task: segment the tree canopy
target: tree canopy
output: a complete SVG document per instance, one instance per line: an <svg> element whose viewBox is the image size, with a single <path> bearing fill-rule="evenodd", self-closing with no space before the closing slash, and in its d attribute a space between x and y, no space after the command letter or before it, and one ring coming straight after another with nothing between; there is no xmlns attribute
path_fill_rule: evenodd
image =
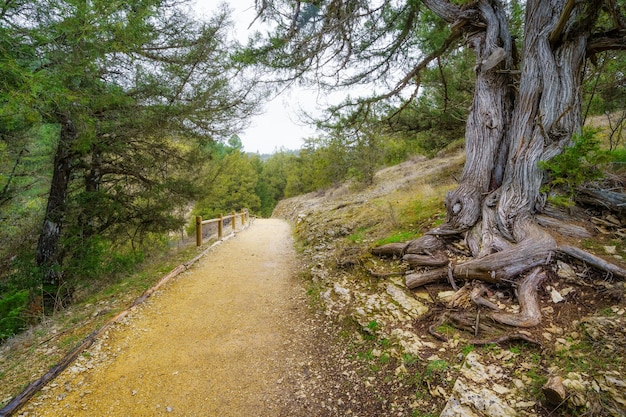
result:
<svg viewBox="0 0 626 417"><path fill-rule="evenodd" d="M18 174L27 170L25 157L41 138L40 127L49 126L56 136L52 141L54 157L42 171L48 173L49 189L36 251L37 265L48 293L59 301L55 294L72 293L64 278L71 275L64 260L97 256L102 240L139 242L151 233L175 230L184 224L184 208L198 195L197 166L208 161L202 144L227 139L244 125L257 106L255 81L233 63L229 55L235 46L227 35L230 25L228 8L222 7L206 22L193 20L182 2L164 0L109 1L69 0L65 1L5 2L0 7L0 47L2 51L0 102L0 149L10 168L3 172L2 204L10 204L19 186Z"/></svg>

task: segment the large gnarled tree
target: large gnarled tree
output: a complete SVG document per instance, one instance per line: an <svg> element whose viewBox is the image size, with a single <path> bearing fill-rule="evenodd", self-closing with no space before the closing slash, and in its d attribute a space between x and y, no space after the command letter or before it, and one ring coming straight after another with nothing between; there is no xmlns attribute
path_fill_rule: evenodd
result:
<svg viewBox="0 0 626 417"><path fill-rule="evenodd" d="M581 259L624 279L626 271L573 247L560 245L552 234L538 224L537 217L544 209L546 196L539 191L545 178L539 162L549 160L561 152L582 129L582 83L586 62L600 52L626 49L626 18L623 1L531 0L526 2L491 0L453 2L442 0L402 1L370 1L339 0L286 3L270 0L257 3L259 11L278 18L277 35L271 39L267 64L285 70L292 79L313 74L318 83L334 86L363 82L378 83L381 94L352 102L362 111L373 101L411 94L410 100L418 94L420 73L442 55L457 47L469 46L476 54L474 99L467 120L465 137L467 158L458 188L446 196L447 222L421 239L390 249L403 254L412 254L414 263L433 264L429 254L440 251L448 237L464 235L473 256L472 260L406 276L410 288L441 279L475 279L490 282L520 279L518 289L522 311L519 317L494 311L491 318L511 325L530 326L539 323L540 317L534 298L534 290L541 281L549 264L560 254ZM553 226L569 228L563 221L550 221Z"/></svg>

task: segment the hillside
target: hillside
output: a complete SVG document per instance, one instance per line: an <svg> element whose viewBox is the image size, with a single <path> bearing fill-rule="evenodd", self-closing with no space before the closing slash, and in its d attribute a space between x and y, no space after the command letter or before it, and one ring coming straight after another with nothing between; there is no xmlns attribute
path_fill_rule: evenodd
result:
<svg viewBox="0 0 626 417"><path fill-rule="evenodd" d="M281 201L273 215L293 221L305 264L303 275L307 278L311 300L338 326L339 342L345 346L342 356L335 358L340 369L353 367L379 399L370 405L370 415L452 416L623 415L626 411L626 359L626 309L624 283L595 273L585 265L561 262L541 288L539 301L543 319L539 326L515 332L517 336L498 345L495 340L481 340L478 330L462 331L447 324L443 317L461 304L467 304L472 283L459 283L462 287L457 293L448 285L429 285L412 292L404 285L405 264L394 259L388 260L372 257L370 249L384 243L409 240L420 235L444 220L443 199L445 192L455 187L455 179L462 169L463 155L458 153L430 160L418 158L378 172L371 188L350 184ZM603 213L588 211L588 227L593 236L575 242L624 266L624 224L614 216L602 217ZM485 295L491 302L509 311L520 310L509 290L491 286ZM542 388L549 379L565 389L565 401L550 405ZM484 318L478 329L491 325ZM463 243L458 241L459 253L463 252ZM477 309L476 322L482 317Z"/></svg>

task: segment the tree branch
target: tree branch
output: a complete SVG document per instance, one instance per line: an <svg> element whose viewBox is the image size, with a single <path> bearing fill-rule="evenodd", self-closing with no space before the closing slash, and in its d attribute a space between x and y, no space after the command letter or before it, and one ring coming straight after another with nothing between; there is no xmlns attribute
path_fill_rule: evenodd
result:
<svg viewBox="0 0 626 417"><path fill-rule="evenodd" d="M590 56L604 51L613 50L626 50L626 29L614 29L614 30L592 35L589 39L586 50L588 56Z"/></svg>
<svg viewBox="0 0 626 417"><path fill-rule="evenodd" d="M454 23L459 17L461 10L458 6L447 1L441 0L422 0L423 4L430 10L437 15L449 23Z"/></svg>
<svg viewBox="0 0 626 417"><path fill-rule="evenodd" d="M550 34L549 41L553 47L557 42L560 37L567 22L570 17L576 2L575 0L568 0L556 26L552 33Z"/></svg>

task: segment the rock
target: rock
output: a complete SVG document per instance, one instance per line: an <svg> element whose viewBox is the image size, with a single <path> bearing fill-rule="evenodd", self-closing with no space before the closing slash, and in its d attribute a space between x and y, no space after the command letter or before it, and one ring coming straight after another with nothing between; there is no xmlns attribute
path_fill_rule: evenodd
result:
<svg viewBox="0 0 626 417"><path fill-rule="evenodd" d="M504 374L501 368L495 365L483 365L477 352L469 352L461 369L460 376L455 382L452 393L439 417L470 417L474 416L489 417L513 417L518 413L492 388L496 387L502 393L508 393L510 390L499 382L505 382Z"/></svg>
<svg viewBox="0 0 626 417"><path fill-rule="evenodd" d="M343 298L347 300L350 300L350 290L346 288L341 286L338 282L334 282L334 291Z"/></svg>
<svg viewBox="0 0 626 417"><path fill-rule="evenodd" d="M486 387L480 388L473 386L466 385L461 379L458 379L453 389L453 393L439 417L456 417L477 416L496 417L510 417L517 416L517 412ZM477 410L480 414L475 414L472 409Z"/></svg>
<svg viewBox="0 0 626 417"><path fill-rule="evenodd" d="M440 299L445 300L452 297L456 294L456 291L448 290L450 291L442 291L438 293L437 297Z"/></svg>
<svg viewBox="0 0 626 417"><path fill-rule="evenodd" d="M552 299L553 303L558 303L564 301L564 300L563 296L554 288L552 287L548 290L550 291L550 295Z"/></svg>
<svg viewBox="0 0 626 417"><path fill-rule="evenodd" d="M428 307L427 307L415 298L407 295L404 291L392 283L388 283L386 287L386 291L392 298L396 302L402 307L403 307L407 314L411 315L414 318L421 316L428 311Z"/></svg>
<svg viewBox="0 0 626 417"><path fill-rule="evenodd" d="M611 316L610 317L597 315L583 319L581 324L584 328L587 335L589 337L596 342L609 342L621 346L626 345L626 319L623 315Z"/></svg>
<svg viewBox="0 0 626 417"><path fill-rule="evenodd" d="M573 268L568 264L559 260L558 262L557 260L557 275L562 278L567 279L577 279L577 276Z"/></svg>
<svg viewBox="0 0 626 417"><path fill-rule="evenodd" d="M607 254L614 255L616 254L616 246L604 246L604 249Z"/></svg>

